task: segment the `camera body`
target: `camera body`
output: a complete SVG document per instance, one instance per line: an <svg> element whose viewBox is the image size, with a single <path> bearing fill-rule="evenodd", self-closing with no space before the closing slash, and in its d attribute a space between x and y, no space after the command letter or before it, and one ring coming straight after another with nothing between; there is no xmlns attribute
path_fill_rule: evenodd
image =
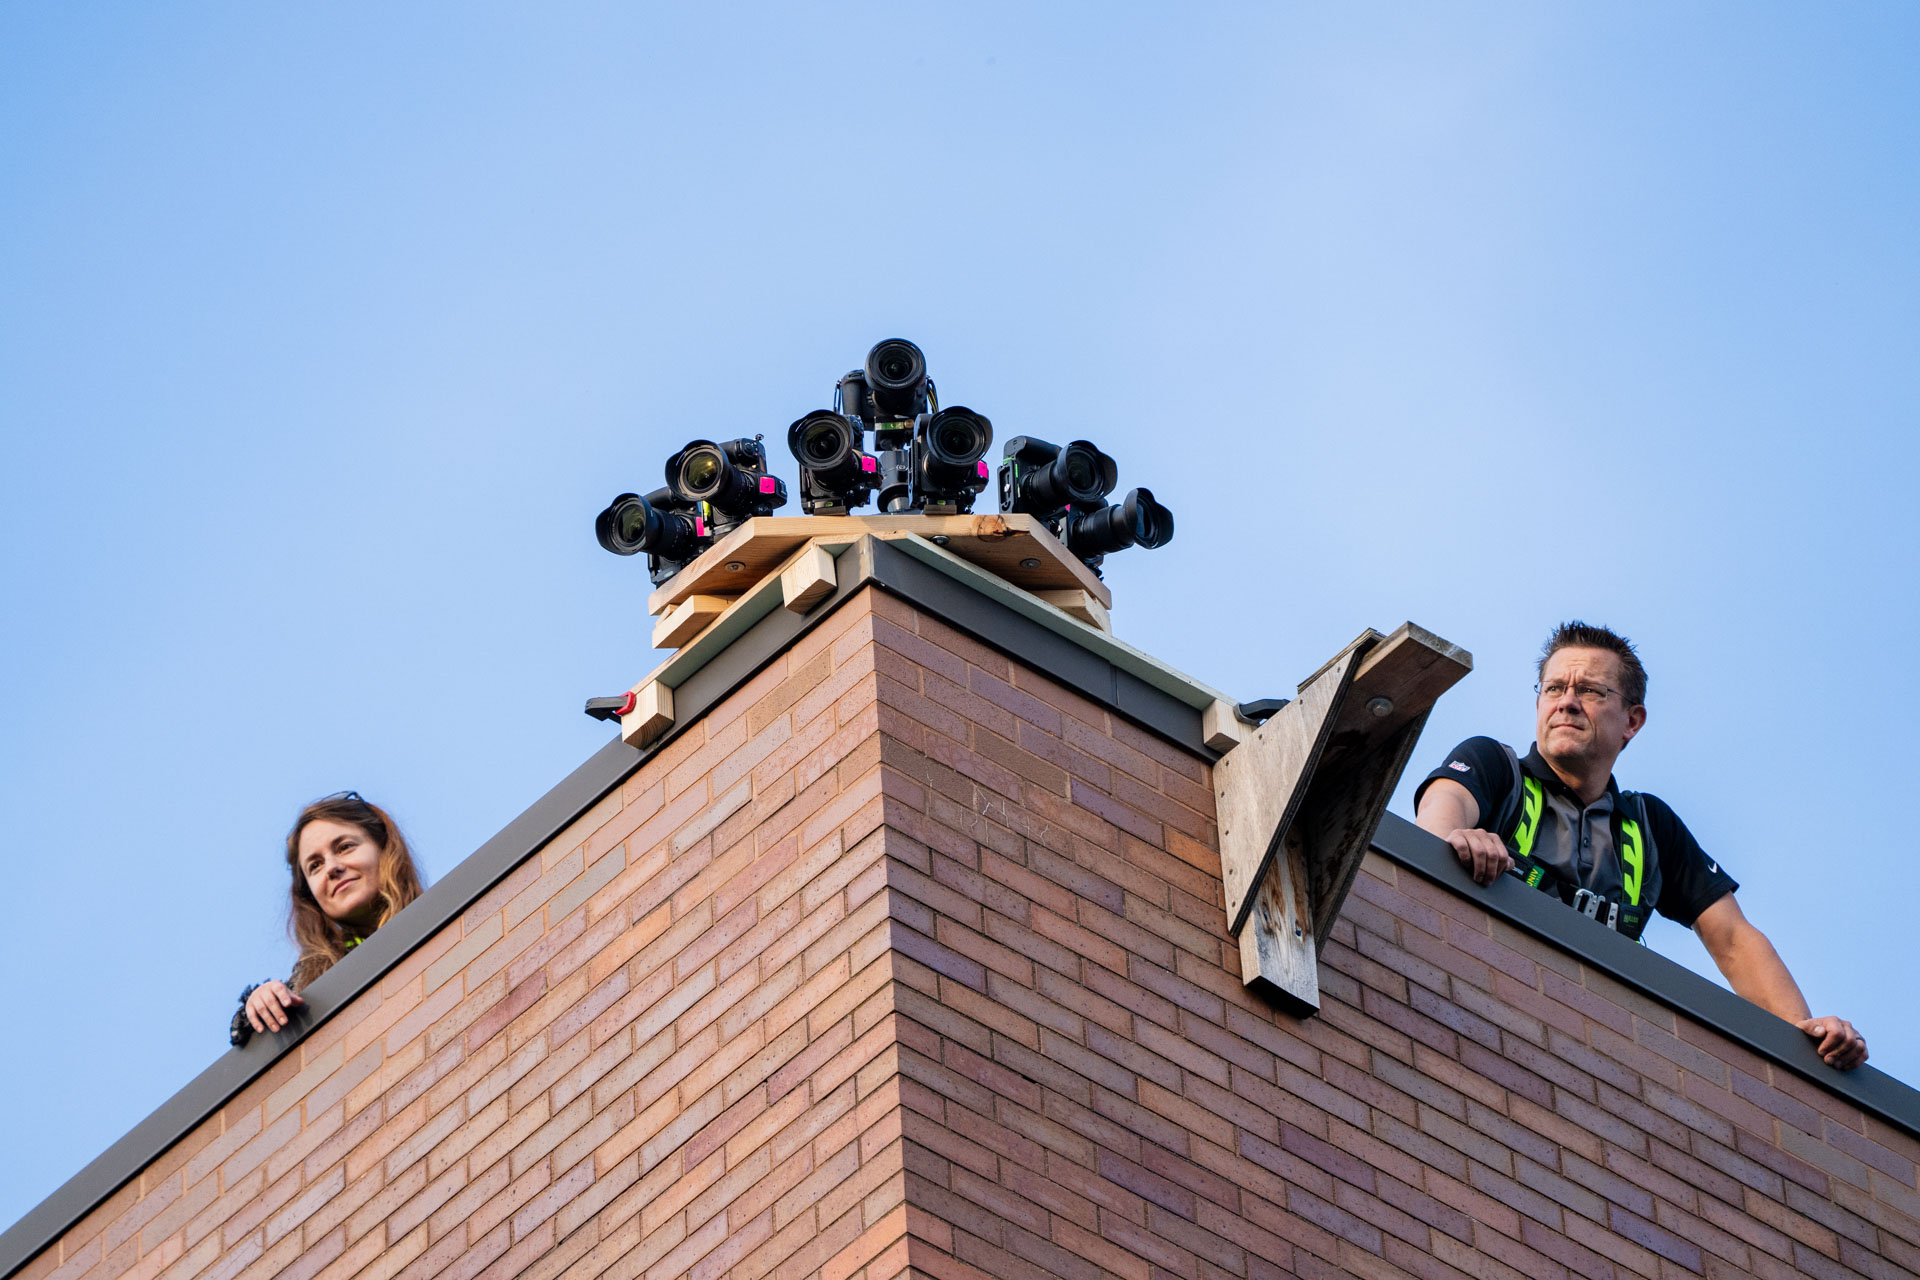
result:
<svg viewBox="0 0 1920 1280"><path fill-rule="evenodd" d="M707 546L753 516L770 515L787 501L785 482L769 473L766 452L760 436L717 442L696 438L668 459L664 469L667 485L681 502L688 504L707 524Z"/></svg>
<svg viewBox="0 0 1920 1280"><path fill-rule="evenodd" d="M647 494L620 493L596 519L596 538L605 550L620 555L647 554L650 578L657 587L675 575L681 568L746 519L769 514L787 502L784 482L768 473L765 449L758 437L726 441L692 440L665 463L666 485Z"/></svg>
<svg viewBox="0 0 1920 1280"><path fill-rule="evenodd" d="M705 520L667 486L643 496L631 493L619 494L596 519L596 536L603 549L618 555L647 554L650 577L656 587L669 579L712 542Z"/></svg>
<svg viewBox="0 0 1920 1280"><path fill-rule="evenodd" d="M863 427L859 419L835 410L815 410L792 423L788 432L788 446L801 467L801 504L805 514L844 515L869 501L878 480L879 460L862 450Z"/></svg>

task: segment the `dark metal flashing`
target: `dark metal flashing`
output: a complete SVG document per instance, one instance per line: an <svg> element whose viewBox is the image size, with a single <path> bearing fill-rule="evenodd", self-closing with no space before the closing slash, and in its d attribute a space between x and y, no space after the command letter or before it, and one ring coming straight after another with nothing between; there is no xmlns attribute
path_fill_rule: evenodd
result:
<svg viewBox="0 0 1920 1280"><path fill-rule="evenodd" d="M1011 610L881 539L865 538L848 551L861 557L859 575L1019 662L1033 668L1211 763L1219 754L1205 745L1201 712L1095 653Z"/></svg>
<svg viewBox="0 0 1920 1280"><path fill-rule="evenodd" d="M834 593L804 616L776 607L674 687L676 726L643 751L612 740L429 889L419 900L305 990L306 1004L287 1033L256 1035L248 1046L225 1054L0 1236L0 1280L6 1280L279 1061L299 1040L377 982L702 716L867 585L885 590L1211 763L1218 755L1204 744L1200 710L889 542L868 535L843 550ZM1843 1076L1823 1066L1795 1029L1698 976L1575 915L1539 893L1501 883L1482 891L1461 872L1443 843L1389 814L1373 840L1377 852L1437 882L1902 1128L1920 1135L1920 1094L1870 1067Z"/></svg>
<svg viewBox="0 0 1920 1280"><path fill-rule="evenodd" d="M1505 875L1483 889L1465 873L1444 841L1389 812L1373 837L1373 849L1398 865L1410 869L1574 957L1915 1137L1920 1137L1920 1092L1869 1065L1843 1073L1826 1066L1814 1051L1810 1039L1789 1023L1645 946L1639 945L1567 908L1562 902Z"/></svg>

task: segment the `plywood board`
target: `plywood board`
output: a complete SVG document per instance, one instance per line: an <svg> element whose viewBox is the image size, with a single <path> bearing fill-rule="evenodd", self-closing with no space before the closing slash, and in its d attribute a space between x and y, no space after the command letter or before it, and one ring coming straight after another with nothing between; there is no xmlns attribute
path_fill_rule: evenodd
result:
<svg viewBox="0 0 1920 1280"><path fill-rule="evenodd" d="M1301 685L1300 696L1222 757L1214 771L1229 925L1239 936L1244 981L1298 1015L1318 1009L1317 958L1436 698L1471 669L1471 655L1409 622L1386 638L1370 630Z"/></svg>
<svg viewBox="0 0 1920 1280"><path fill-rule="evenodd" d="M656 616L693 594L739 596L775 571L809 540L821 538L849 541L869 533L880 537L917 535L944 546L951 553L1029 591L1080 589L1109 609L1113 601L1109 589L1033 516L989 514L946 517L912 516L839 516L758 517L747 521L692 562L649 597L649 613Z"/></svg>
<svg viewBox="0 0 1920 1280"><path fill-rule="evenodd" d="M1301 815L1307 826L1308 873L1315 932L1323 944L1435 701L1471 670L1471 654L1409 621L1365 654L1353 677L1310 784Z"/></svg>
<svg viewBox="0 0 1920 1280"><path fill-rule="evenodd" d="M1213 772L1229 931L1238 935L1253 907L1253 891L1266 876L1280 849L1281 839L1305 796L1305 786L1321 753L1362 650L1352 647L1321 669L1299 694L1215 763Z"/></svg>

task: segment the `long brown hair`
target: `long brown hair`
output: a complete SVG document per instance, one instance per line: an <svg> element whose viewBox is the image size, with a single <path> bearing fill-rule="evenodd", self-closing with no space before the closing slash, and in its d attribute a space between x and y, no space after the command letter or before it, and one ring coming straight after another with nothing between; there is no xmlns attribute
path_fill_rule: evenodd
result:
<svg viewBox="0 0 1920 1280"><path fill-rule="evenodd" d="M304 827L316 820L329 820L359 827L380 847L378 882L380 909L375 928L383 926L398 912L421 895L423 886L405 839L389 815L351 790L322 798L303 807L286 840L286 856L291 878L288 931L299 952L290 983L296 991L305 987L344 956L355 938L322 911L311 893L299 864L299 840Z"/></svg>

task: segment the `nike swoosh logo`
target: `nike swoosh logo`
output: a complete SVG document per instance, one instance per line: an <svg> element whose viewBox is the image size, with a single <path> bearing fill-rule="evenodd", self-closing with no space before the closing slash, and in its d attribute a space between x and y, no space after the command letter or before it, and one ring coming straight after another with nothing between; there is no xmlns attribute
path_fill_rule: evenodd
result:
<svg viewBox="0 0 1920 1280"><path fill-rule="evenodd" d="M1709 865L1710 872L1718 873L1719 869L1716 863L1710 860Z"/></svg>

